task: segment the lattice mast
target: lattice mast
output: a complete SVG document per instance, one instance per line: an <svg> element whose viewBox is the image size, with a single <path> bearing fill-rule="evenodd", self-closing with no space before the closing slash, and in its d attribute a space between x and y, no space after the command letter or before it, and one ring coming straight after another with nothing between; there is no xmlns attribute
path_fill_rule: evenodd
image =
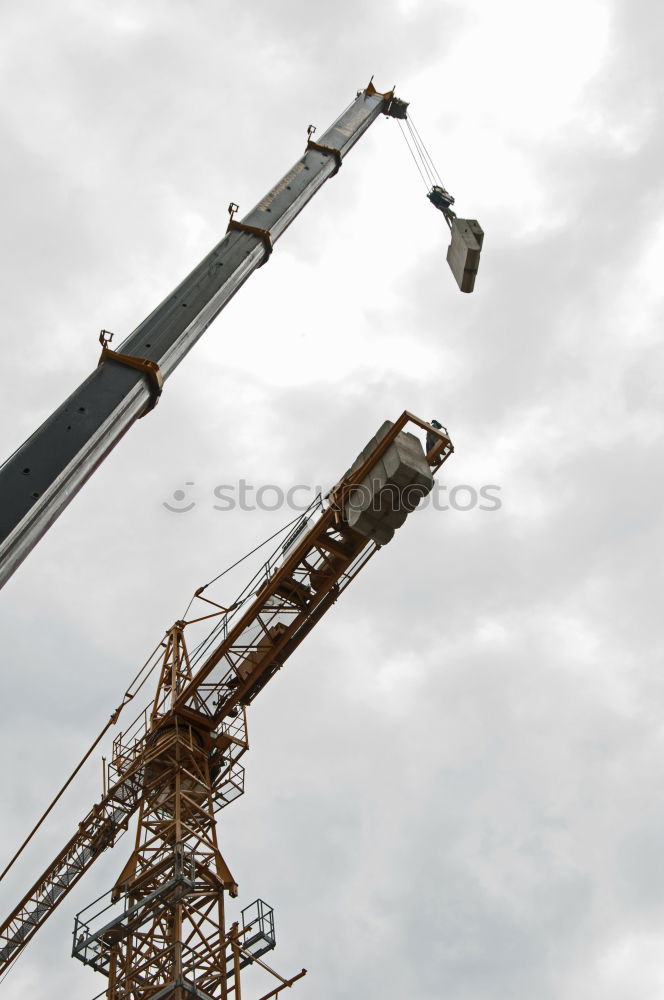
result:
<svg viewBox="0 0 664 1000"><path fill-rule="evenodd" d="M122 1000L133 995L150 996L168 987L173 998L240 996L231 940L225 929L224 894L237 895L237 885L218 848L215 814L216 778L223 766L219 744L230 746L230 736L214 740L208 731L178 717L173 711L178 695L193 678L184 632L185 622L179 621L167 632L160 679L153 705L144 755L143 786L134 849L113 890L111 902L124 900L119 914L96 930L79 920L75 933L74 953L108 975L108 1000ZM246 750L246 739L234 744Z"/></svg>

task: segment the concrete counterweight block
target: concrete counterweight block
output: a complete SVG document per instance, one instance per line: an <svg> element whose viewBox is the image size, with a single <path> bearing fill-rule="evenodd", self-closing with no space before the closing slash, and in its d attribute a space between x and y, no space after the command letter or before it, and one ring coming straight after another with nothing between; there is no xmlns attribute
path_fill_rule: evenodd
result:
<svg viewBox="0 0 664 1000"><path fill-rule="evenodd" d="M472 292L473 290L478 269L484 234L482 229L477 220L454 218L451 225L451 242L447 252L447 261L462 292Z"/></svg>
<svg viewBox="0 0 664 1000"><path fill-rule="evenodd" d="M397 485L420 484L424 487L432 488L433 482L431 471L426 459L422 445L418 438L413 434L402 432L397 437L383 457L383 463L388 481Z"/></svg>
<svg viewBox="0 0 664 1000"><path fill-rule="evenodd" d="M365 477L351 493L348 502L349 510L361 511L376 508L376 499L389 482L383 461L379 459L370 471L369 475Z"/></svg>
<svg viewBox="0 0 664 1000"><path fill-rule="evenodd" d="M409 512L403 508L402 496L404 487L400 487L395 484L388 483L380 492L376 498L376 505L381 522L386 524L395 529L401 527L405 521Z"/></svg>
<svg viewBox="0 0 664 1000"><path fill-rule="evenodd" d="M374 529L368 536L378 545L383 545L388 543L393 537L396 530L381 522Z"/></svg>
<svg viewBox="0 0 664 1000"><path fill-rule="evenodd" d="M415 435L401 431L380 459L376 461L363 481L351 492L345 508L345 518L349 526L359 533L371 538L379 545L385 544L393 537L394 531L403 524L407 516L433 487L433 478L421 443ZM393 425L390 421L386 421L351 466L351 472L357 471L371 455L379 442L383 439Z"/></svg>
<svg viewBox="0 0 664 1000"><path fill-rule="evenodd" d="M350 508L346 519L349 526L359 533L375 540L378 545L386 544L393 537L395 528L386 522L386 521L381 515L370 510L356 511Z"/></svg>

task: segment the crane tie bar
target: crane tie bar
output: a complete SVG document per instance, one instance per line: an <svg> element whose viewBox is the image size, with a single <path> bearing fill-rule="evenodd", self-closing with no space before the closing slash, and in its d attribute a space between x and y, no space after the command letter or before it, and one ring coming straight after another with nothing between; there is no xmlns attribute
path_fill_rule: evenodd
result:
<svg viewBox="0 0 664 1000"><path fill-rule="evenodd" d="M117 352L107 346L114 335L106 330L101 330L99 338L102 348L98 366L109 360L137 370L146 375L148 379L150 394L150 401L141 416L151 411L156 405L163 389L164 380L158 364L153 361Z"/></svg>
<svg viewBox="0 0 664 1000"><path fill-rule="evenodd" d="M334 176L339 170L342 164L342 155L340 150L334 147L318 143L310 138L307 143L306 151L313 150L325 153L334 157L336 164L335 170L333 172L330 176Z"/></svg>
<svg viewBox="0 0 664 1000"><path fill-rule="evenodd" d="M227 227L227 233L234 230L248 233L260 237L264 244L266 252L266 256L262 263L264 264L272 252L273 248L271 235L269 231L261 228L252 226L236 220L231 217Z"/></svg>

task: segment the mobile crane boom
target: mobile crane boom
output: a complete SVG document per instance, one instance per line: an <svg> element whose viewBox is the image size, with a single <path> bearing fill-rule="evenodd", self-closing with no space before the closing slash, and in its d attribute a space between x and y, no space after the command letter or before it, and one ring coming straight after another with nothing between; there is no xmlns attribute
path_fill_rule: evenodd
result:
<svg viewBox="0 0 664 1000"><path fill-rule="evenodd" d="M105 849L111 847L139 808L144 821L152 801L150 851L159 845L159 858L149 857L150 884L139 862L146 845L138 846L116 885L116 894L133 885L130 908L134 921L147 918L160 893L173 892L173 878L182 879L183 851L193 858L192 895L198 899L211 878L209 856L196 860L201 844L214 839L214 812L243 792L242 769L238 761L248 747L245 710L367 563L433 485L433 476L454 451L448 434L406 411L393 423L386 421L329 495L327 508L308 511L229 608L216 612L217 622L189 657L184 640L184 628L205 618L176 622L155 654L161 678L153 705L115 739L103 796L79 825L75 834L0 927L0 974L10 966L44 922ZM108 974L108 943L118 947L129 921L125 914L112 935L106 926L101 936L88 927L76 935L74 952L81 960ZM219 854L214 865L219 880L215 892L236 895L238 888ZM225 973L216 971L216 987L199 994L227 997ZM403 431L410 424L427 431L427 456L415 435ZM212 952L204 937L196 956L199 970ZM202 789L208 781L210 808L201 821ZM176 788L181 800L170 806ZM190 831L203 828L198 841ZM195 781L182 777L200 771ZM139 941L153 940L144 930ZM196 809L196 823L186 812ZM171 824L177 815L180 833ZM155 834L154 823L163 824Z"/></svg>
<svg viewBox="0 0 664 1000"><path fill-rule="evenodd" d="M311 125L305 153L243 220L235 220L236 204L229 205L231 217L225 236L184 280L115 350L109 347L113 334L101 331L102 351L97 368L0 468L0 588L4 584L98 466L136 420L154 408L165 381L252 272L267 261L273 245L326 180L338 171L345 156L380 114L406 120L408 103L395 97L394 91L379 93L371 82L316 142ZM473 291L483 236L481 228L474 220L457 219L450 207L454 200L443 187L434 186L428 197L443 212L452 234L447 260L462 291Z"/></svg>
<svg viewBox="0 0 664 1000"><path fill-rule="evenodd" d="M378 93L371 83L316 142L310 136L305 153L256 206L240 222L232 216L225 236L182 282L114 351L108 347L108 336L102 331L102 351L98 367L18 450L0 467L0 587L5 582L131 425L154 406L165 381L252 272L267 261L274 244L326 180L337 172L345 156L380 114L405 118L407 104L390 93Z"/></svg>

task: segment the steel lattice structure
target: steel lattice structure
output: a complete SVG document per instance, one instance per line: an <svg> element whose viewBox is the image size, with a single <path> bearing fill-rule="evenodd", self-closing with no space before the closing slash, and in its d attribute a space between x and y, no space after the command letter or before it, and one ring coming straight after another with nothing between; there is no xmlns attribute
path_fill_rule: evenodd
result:
<svg viewBox="0 0 664 1000"><path fill-rule="evenodd" d="M159 681L154 699L129 727L115 738L106 774L104 795L79 826L74 836L0 928L0 972L8 968L47 918L95 860L126 829L133 814L139 813L134 848L106 902L98 901L78 916L74 934L74 955L108 977L107 1000L194 1000L241 1000L240 970L247 965L261 966L276 982L260 1000L275 996L305 974L305 969L287 980L265 964L262 956L274 946L272 911L261 899L243 911L243 922L226 925L225 896L237 896L237 885L218 847L216 816L244 791L243 755L249 749L245 710L380 547L373 539L348 525L348 502L381 466L386 496L408 464L397 452L416 439L403 430L410 423L427 431L428 454L417 444L431 486L419 487L418 497L432 487L434 474L454 450L447 433L406 412L392 425L388 421L330 493L326 510L320 505L307 512L228 609L209 602L218 610L190 621L177 621L166 633L155 660ZM190 655L185 638L186 627L209 618L217 621ZM385 471L394 456L401 464L391 480ZM402 524L412 503L396 516Z"/></svg>

